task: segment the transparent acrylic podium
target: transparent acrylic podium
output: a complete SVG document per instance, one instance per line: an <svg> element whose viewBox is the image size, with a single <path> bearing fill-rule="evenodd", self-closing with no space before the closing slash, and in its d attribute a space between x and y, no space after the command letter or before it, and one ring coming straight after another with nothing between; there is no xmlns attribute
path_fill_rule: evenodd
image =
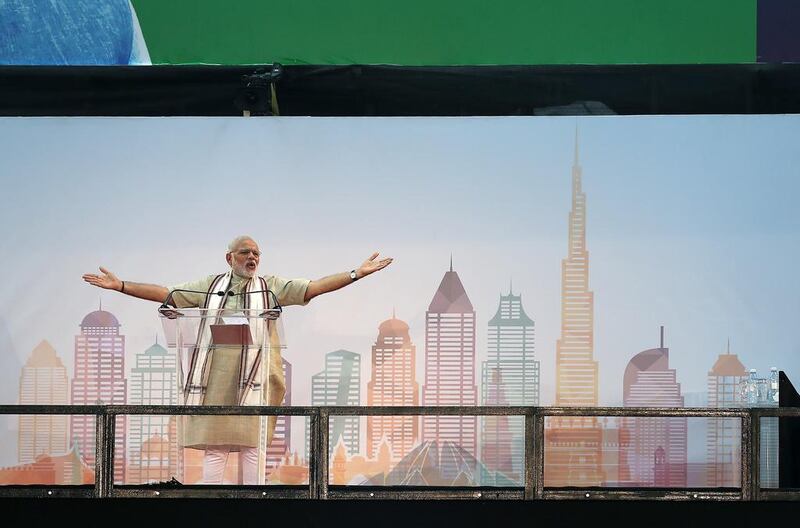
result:
<svg viewBox="0 0 800 528"><path fill-rule="evenodd" d="M238 355L239 377L232 380L235 385L236 401L229 405L281 405L285 388L281 363L281 350L285 348L283 328L280 318L281 309L182 308L160 307L159 313L168 347L176 355L177 405L220 405L204 401L215 352L221 356L223 348L230 359L232 353ZM271 436L277 416L262 416L258 418L259 428L258 485L265 484L266 453L269 429ZM176 431L179 455L177 479L184 482L186 468L183 459L184 447L191 447L192 442L187 443L193 418L186 416L178 416Z"/></svg>

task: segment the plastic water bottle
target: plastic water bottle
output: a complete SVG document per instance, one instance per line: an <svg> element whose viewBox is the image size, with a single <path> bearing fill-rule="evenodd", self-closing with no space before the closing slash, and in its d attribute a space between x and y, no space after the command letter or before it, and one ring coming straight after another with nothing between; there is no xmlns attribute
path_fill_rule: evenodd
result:
<svg viewBox="0 0 800 528"><path fill-rule="evenodd" d="M757 378L756 381L757 392L756 397L756 401L758 406L767 406L771 405L770 399L769 388L769 380L765 378Z"/></svg>
<svg viewBox="0 0 800 528"><path fill-rule="evenodd" d="M778 371L776 367L771 367L770 371L769 384L768 403L772 405L777 405L779 402L779 378Z"/></svg>
<svg viewBox="0 0 800 528"><path fill-rule="evenodd" d="M745 403L749 406L754 406L758 404L758 387L756 373L757 373L756 369L750 369L748 378L745 385L744 394L744 399Z"/></svg>
<svg viewBox="0 0 800 528"><path fill-rule="evenodd" d="M741 377L739 384L739 390L740 400L745 407L749 405L750 392L750 388L751 382L749 377Z"/></svg>

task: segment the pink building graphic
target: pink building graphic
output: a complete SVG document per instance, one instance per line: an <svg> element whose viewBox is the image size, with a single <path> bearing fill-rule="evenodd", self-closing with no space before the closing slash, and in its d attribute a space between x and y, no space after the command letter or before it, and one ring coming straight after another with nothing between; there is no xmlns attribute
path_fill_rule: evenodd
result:
<svg viewBox="0 0 800 528"><path fill-rule="evenodd" d="M404 322L396 318L393 312L392 318L381 323L376 341L372 348L371 367L371 378L367 386L367 406L419 406L419 386L416 380L416 348L409 337L409 326ZM419 418L415 416L369 416L367 420L367 457L372 458L377 456L378 448L385 439L391 447L391 461L396 462L404 457L412 450L419 440Z"/></svg>
<svg viewBox="0 0 800 528"><path fill-rule="evenodd" d="M665 418L623 418L623 428L629 432L630 443L624 455L629 469L632 484L642 486L671 487L685 487L687 482L687 418L683 417ZM662 326L661 347L646 350L633 357L627 365L623 380L623 403L625 407L684 407L684 401L676 375L676 371L669 368L669 349L664 347Z"/></svg>
<svg viewBox="0 0 800 528"><path fill-rule="evenodd" d="M523 453L524 446L520 441L519 446L514 445L516 440L513 429L518 429L524 424L516 417L498 415L481 417L482 425L480 459L487 469L502 473L508 477L520 481L520 471L515 469L513 457L519 453ZM506 406L510 405L506 395L504 373L500 368L484 366L483 376L484 380L482 385L484 405Z"/></svg>
<svg viewBox="0 0 800 528"><path fill-rule="evenodd" d="M114 315L106 311L98 310L87 315L81 323L81 333L75 337L74 376L71 388L71 401L73 405L93 405L97 404L122 405L127 403L127 381L125 377L125 337L119 333L120 324ZM89 465L93 465L95 460L95 420L93 416L81 415L72 415L71 420L71 440L77 443L81 453ZM116 420L115 441L114 478L117 483L125 483L126 437L126 417L120 416Z"/></svg>
<svg viewBox="0 0 800 528"><path fill-rule="evenodd" d="M425 373L422 406L473 406L477 404L476 367L475 341L476 337L475 312L457 273L453 271L451 262L450 271L446 272L426 312ZM477 417L425 416L422 420L422 440L440 445L448 441L469 453L474 458L477 454Z"/></svg>

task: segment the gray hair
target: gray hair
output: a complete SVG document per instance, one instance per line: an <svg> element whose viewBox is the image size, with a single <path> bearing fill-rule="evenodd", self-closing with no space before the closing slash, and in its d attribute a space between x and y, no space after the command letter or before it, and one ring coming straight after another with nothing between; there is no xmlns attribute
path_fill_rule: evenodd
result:
<svg viewBox="0 0 800 528"><path fill-rule="evenodd" d="M228 252L231 253L235 251L243 241L248 240L255 242L253 238L247 235L241 235L234 238L228 245Z"/></svg>

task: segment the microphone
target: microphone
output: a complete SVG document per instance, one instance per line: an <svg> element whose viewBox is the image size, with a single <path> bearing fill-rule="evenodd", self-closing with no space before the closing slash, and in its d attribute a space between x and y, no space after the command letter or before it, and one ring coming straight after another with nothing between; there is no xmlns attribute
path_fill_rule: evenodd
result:
<svg viewBox="0 0 800 528"><path fill-rule="evenodd" d="M235 293L233 289L222 291L212 292L183 289L175 289L170 291L167 297L159 308L159 312L169 318L173 319L184 314L170 308L176 308L173 303L171 306L173 294L178 292L199 294L204 296L215 295L223 297L222 305L228 297L240 296L252 294L265 293L272 298L274 307L265 309L260 315L274 320L278 318L282 312L282 308L278 302L277 298L272 290L256 290L247 292Z"/></svg>
<svg viewBox="0 0 800 528"><path fill-rule="evenodd" d="M234 293L233 296L242 296L251 294L266 293L272 298L273 304L277 307L281 307L277 300L277 298L272 290L266 289L268 290L260 290L246 291L238 293Z"/></svg>
<svg viewBox="0 0 800 528"><path fill-rule="evenodd" d="M206 296L213 295L224 296L228 293L232 293L232 290L225 292L222 291L210 293L206 291L191 290L185 289L175 289L170 291L168 295L160 307L160 308L168 308L172 300L173 294L178 292L187 293L191 293L200 294Z"/></svg>
<svg viewBox="0 0 800 528"><path fill-rule="evenodd" d="M282 312L282 306L278 303L277 298L272 290L266 289L268 290L256 290L243 292L234 294L234 296L240 296L252 294L266 293L273 300L273 308L267 307L263 312L258 315L261 317L266 317L267 319L274 320L278 318Z"/></svg>

